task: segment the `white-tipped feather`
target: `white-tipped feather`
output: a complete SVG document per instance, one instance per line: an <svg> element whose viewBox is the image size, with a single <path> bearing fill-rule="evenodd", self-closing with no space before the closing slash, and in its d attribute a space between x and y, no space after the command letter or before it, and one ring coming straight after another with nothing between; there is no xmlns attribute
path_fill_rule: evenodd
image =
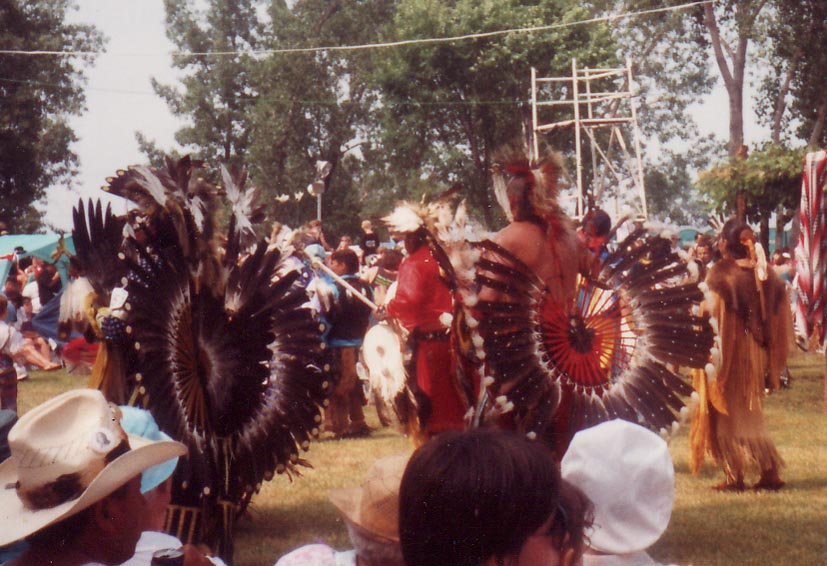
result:
<svg viewBox="0 0 827 566"><path fill-rule="evenodd" d="M709 381L715 381L717 378L717 368L709 362L704 369Z"/></svg>
<svg viewBox="0 0 827 566"><path fill-rule="evenodd" d="M397 206L392 213L383 217L383 221L391 231L403 233L414 232L425 224L422 217L409 206Z"/></svg>
<svg viewBox="0 0 827 566"><path fill-rule="evenodd" d="M481 349L484 345L484 340L483 338L480 334L476 333L472 336L472 343L476 349Z"/></svg>
<svg viewBox="0 0 827 566"><path fill-rule="evenodd" d="M716 317L710 317L709 322L710 325L713 331L716 335L719 334L719 328L718 321Z"/></svg>
<svg viewBox="0 0 827 566"><path fill-rule="evenodd" d="M450 328L453 320L453 315L450 313L444 312L439 315L439 322L446 328Z"/></svg>

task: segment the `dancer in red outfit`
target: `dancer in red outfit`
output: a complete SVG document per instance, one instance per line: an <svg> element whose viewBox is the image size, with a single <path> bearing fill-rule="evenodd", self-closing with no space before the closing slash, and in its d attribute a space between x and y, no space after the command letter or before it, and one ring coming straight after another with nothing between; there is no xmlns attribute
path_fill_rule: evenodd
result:
<svg viewBox="0 0 827 566"><path fill-rule="evenodd" d="M418 407L419 424L425 440L434 435L449 430L461 430L464 426L463 417L467 409L459 394L454 376L455 362L451 349L448 325L453 308L453 297L436 257L428 244L428 232L421 220L409 225L402 225L386 219L394 232L403 236L408 257L400 264L395 297L387 304L387 317L398 320L403 327L410 332L409 341L414 357Z"/></svg>

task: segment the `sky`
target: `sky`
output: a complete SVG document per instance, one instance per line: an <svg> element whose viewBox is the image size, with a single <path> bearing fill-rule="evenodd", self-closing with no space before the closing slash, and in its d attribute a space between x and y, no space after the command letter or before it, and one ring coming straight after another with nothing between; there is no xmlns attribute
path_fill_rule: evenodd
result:
<svg viewBox="0 0 827 566"><path fill-rule="evenodd" d="M166 84L175 84L176 72L171 66L170 52L175 48L165 35L163 0L78 0L78 10L70 14L71 20L92 24L108 38L107 51L99 56L93 66L87 69L86 112L70 121L79 139L72 147L79 157L79 175L72 190L61 187L48 188L44 209L46 222L58 230L71 230L71 208L80 198L101 198L117 207L125 206L120 199L106 195L100 188L119 169L145 161L134 136L137 130L166 149L175 147L174 134L182 123L170 113L165 103L152 92L151 76ZM725 141L728 137L727 96L720 84L703 102L691 110L702 132L712 132ZM745 137L748 144L766 137L766 131L757 125L752 113L750 97L746 95L745 122Z"/></svg>

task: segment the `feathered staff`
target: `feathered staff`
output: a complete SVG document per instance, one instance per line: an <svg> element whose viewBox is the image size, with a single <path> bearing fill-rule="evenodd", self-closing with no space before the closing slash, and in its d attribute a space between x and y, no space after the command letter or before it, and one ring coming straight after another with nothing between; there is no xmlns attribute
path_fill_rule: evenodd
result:
<svg viewBox="0 0 827 566"><path fill-rule="evenodd" d="M796 277L794 283L799 300L795 314L796 330L807 343L812 336L820 343L824 340L824 303L827 261L827 227L824 194L825 185L827 185L827 151L809 153L806 157L802 186L799 216L800 220L800 229L799 238L795 253Z"/></svg>
<svg viewBox="0 0 827 566"><path fill-rule="evenodd" d="M248 193L242 192L244 177L224 173L225 188L233 204L233 219L226 237L217 231L215 188L202 179L192 179L196 164L188 159L168 163L166 171L136 166L111 179L108 191L142 204L121 258L126 269L124 316L118 339L132 360L126 375L132 403L148 407L163 430L189 446L189 456L176 470L168 528L187 542L204 542L228 559L232 556L232 524L262 483L277 473L296 473L305 462L299 454L307 449L321 422L320 407L327 395L329 367L318 320L306 306L307 296L302 286L293 284L299 273L283 268L281 252L261 241L245 256L253 223L243 213L256 210ZM222 249L221 240L226 239L227 254ZM228 253L238 258L230 262Z"/></svg>

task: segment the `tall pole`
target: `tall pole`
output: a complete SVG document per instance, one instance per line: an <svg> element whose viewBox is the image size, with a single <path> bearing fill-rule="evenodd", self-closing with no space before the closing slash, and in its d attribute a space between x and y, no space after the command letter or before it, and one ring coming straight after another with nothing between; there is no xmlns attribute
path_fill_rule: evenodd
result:
<svg viewBox="0 0 827 566"><path fill-rule="evenodd" d="M579 88L576 59L572 59L572 88L574 108L576 159L576 178L578 191L577 210L577 217L582 218L584 214L584 203L583 174L581 144L579 94Z"/></svg>

